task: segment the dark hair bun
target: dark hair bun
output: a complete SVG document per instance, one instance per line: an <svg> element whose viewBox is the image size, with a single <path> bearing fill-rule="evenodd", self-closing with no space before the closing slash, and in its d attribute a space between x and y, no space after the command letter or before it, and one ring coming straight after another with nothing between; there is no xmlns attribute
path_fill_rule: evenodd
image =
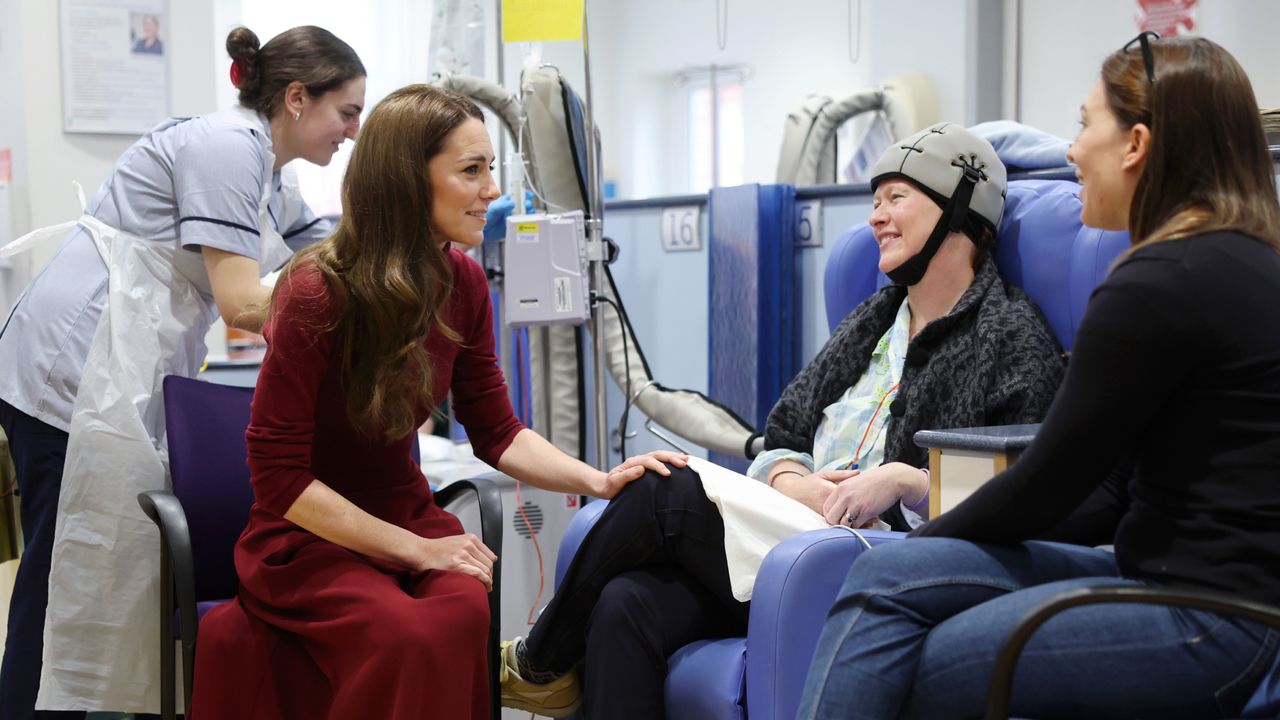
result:
<svg viewBox="0 0 1280 720"><path fill-rule="evenodd" d="M228 34L225 45L228 55L234 60L251 61L261 47L259 39L255 33L243 26L238 26Z"/></svg>
<svg viewBox="0 0 1280 720"><path fill-rule="evenodd" d="M282 103L285 91L293 82L301 83L311 97L318 97L338 87L352 78L366 76L365 70L354 50L327 30L313 26L300 26L282 32L260 47L257 36L245 27L236 27L227 37L227 50L233 59L233 81L239 91L239 103L269 118L273 117Z"/></svg>

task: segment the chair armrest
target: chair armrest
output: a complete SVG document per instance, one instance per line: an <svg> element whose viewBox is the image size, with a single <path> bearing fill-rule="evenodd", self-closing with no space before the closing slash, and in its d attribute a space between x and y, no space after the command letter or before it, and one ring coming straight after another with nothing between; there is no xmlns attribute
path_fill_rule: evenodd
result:
<svg viewBox="0 0 1280 720"><path fill-rule="evenodd" d="M444 507L460 499L466 491L476 494L481 526L481 538L485 545L496 553L501 553L503 532L503 512L501 495L496 485L490 480L483 478L457 479L434 493L437 504ZM495 579L497 575L495 567Z"/></svg>
<svg viewBox="0 0 1280 720"><path fill-rule="evenodd" d="M663 692L667 720L741 720L747 716L744 696L745 648L746 640L743 636L717 639L695 641L677 650L667 661L668 669Z"/></svg>
<svg viewBox="0 0 1280 720"><path fill-rule="evenodd" d="M941 430L920 430L912 437L917 446L929 449L962 450L977 452L1006 453L1022 451L1030 445L1040 427L1039 423L1014 425L947 429Z"/></svg>
<svg viewBox="0 0 1280 720"><path fill-rule="evenodd" d="M1109 603L1129 603L1152 604L1203 610L1236 616L1280 629L1280 609L1217 592L1182 589L1134 587L1129 585L1082 588L1066 591L1047 599L1031 609L1007 635L998 653L989 688L986 715L987 720L1007 720L1014 672L1021 652L1036 630L1054 615L1071 608L1087 605Z"/></svg>
<svg viewBox="0 0 1280 720"><path fill-rule="evenodd" d="M845 528L830 528L805 533L785 540L770 551L763 561L755 582L749 619L746 658L747 705L752 720L791 720L798 711L805 678L825 620L853 562L868 546L857 536ZM860 534L872 547L906 537L901 532L861 530Z"/></svg>
<svg viewBox="0 0 1280 720"><path fill-rule="evenodd" d="M442 508L462 498L465 493L471 492L476 495L481 527L481 541L500 557L503 551L503 512L501 495L495 483L485 478L475 477L466 479L459 479L434 492L435 501ZM499 644L501 640L501 558L494 564L492 572L493 587L488 598L490 611L488 653L490 692L490 709L493 720L500 718L501 707L499 675L500 671Z"/></svg>
<svg viewBox="0 0 1280 720"><path fill-rule="evenodd" d="M188 645L188 634L193 645L197 622L194 575L194 563L191 541L185 512L179 500L169 491L154 490L139 493L137 499L142 509L160 530L162 555L167 553L174 590L176 594L184 647ZM172 622L172 609L162 615L162 622Z"/></svg>
<svg viewBox="0 0 1280 720"><path fill-rule="evenodd" d="M607 500L595 499L581 507L567 525L557 553L555 573L555 587L558 588L581 542L598 521L600 516L609 504Z"/></svg>
<svg viewBox="0 0 1280 720"><path fill-rule="evenodd" d="M960 503L988 480L1008 467L1031 443L1039 428L1038 424L922 430L915 433L913 439L917 446L928 449L929 461L929 517L934 518Z"/></svg>
<svg viewBox="0 0 1280 720"><path fill-rule="evenodd" d="M499 627L501 602L500 587L503 534L503 505L501 495L495 483L485 478L476 477L456 480L434 493L437 504L443 508L461 499L465 493L472 493L476 495L481 527L481 541L500 558L493 565L493 589L489 594L491 609L490 626L496 632Z"/></svg>
<svg viewBox="0 0 1280 720"><path fill-rule="evenodd" d="M194 656L198 619L195 595L194 562L189 528L183 507L174 494L162 490L153 490L137 494L137 500L142 510L157 526L160 532L161 548L160 565L161 587L160 630L163 669L165 676L162 680L162 705L167 711L174 706L173 685L170 674L173 667L172 649L174 605L175 593L180 617L180 635L183 658L184 687L186 704L189 708L193 677Z"/></svg>

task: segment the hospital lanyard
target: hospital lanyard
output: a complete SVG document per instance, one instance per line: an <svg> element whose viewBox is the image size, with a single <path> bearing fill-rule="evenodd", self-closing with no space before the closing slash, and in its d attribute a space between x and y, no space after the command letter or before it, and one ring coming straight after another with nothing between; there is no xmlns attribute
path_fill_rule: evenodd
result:
<svg viewBox="0 0 1280 720"><path fill-rule="evenodd" d="M881 398L865 430L861 440L855 452L854 457L844 469L847 470L855 470L860 468L859 462L861 457L861 452L871 429L875 424L876 419L884 404L886 399L898 389L900 382L894 384Z"/></svg>

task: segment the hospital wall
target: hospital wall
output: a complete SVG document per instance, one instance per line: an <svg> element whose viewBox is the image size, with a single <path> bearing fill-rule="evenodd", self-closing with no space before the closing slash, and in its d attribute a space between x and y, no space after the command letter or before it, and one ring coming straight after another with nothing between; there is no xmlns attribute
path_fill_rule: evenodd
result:
<svg viewBox="0 0 1280 720"><path fill-rule="evenodd" d="M686 0L653 0L649 2L595 2L591 4L592 75L604 148L604 174L617 182L619 197L640 198L702 190L689 187L687 163L681 162L689 143L686 88L676 83L676 72L695 66L749 64L755 75L743 84L743 182L773 183L785 119L809 94L824 93L839 99L876 85L886 77L908 72L923 72L933 82L942 116L970 123L1000 117L1000 106L979 101L999 82L999 58L985 57L978 51L979 42L1000 45L1004 0L911 0L900 2L811 0L728 2L727 17L721 14L723 51L717 37L717 3ZM573 43L548 43L543 46L543 59L559 66L575 87L583 88L581 47ZM520 66L519 50L510 49L505 86L516 88Z"/></svg>
<svg viewBox="0 0 1280 720"><path fill-rule="evenodd" d="M23 137L24 113L12 108L12 99L21 97L22 77L20 71L20 41L22 34L20 7L15 2L0 2L0 84L11 108L8 112L0 112L0 148L9 148L11 161L18 157L25 163L26 146L13 147L12 138ZM23 183L21 197L14 197L19 188L0 177L0 245L9 239L15 226L27 227L26 185ZM9 307L30 275L30 260L27 256L0 261L0 312ZM14 218L16 212L24 213L21 218Z"/></svg>
<svg viewBox="0 0 1280 720"><path fill-rule="evenodd" d="M603 140L605 176L617 182L619 198L643 198L691 191L684 154L688 141L687 111L674 72L693 65L748 63L757 74L744 84L744 182L773 182L784 119L809 93L824 92L840 98L902 72L923 72L934 84L941 116L968 124L999 118L1015 119L1068 139L1075 136L1079 105L1095 80L1101 60L1137 33L1138 3L1125 0L1082 0L1068 3L1037 0L906 0L892 3L869 0L759 0L729 3L724 51L717 44L715 3L686 0L655 0L649 3L598 2L592 2L592 73ZM1200 0L1195 30L1223 45L1236 56L1250 77L1261 107L1280 107L1280 78L1273 35L1280 22L1280 4L1270 0ZM542 59L557 65L577 88L582 88L581 47L573 43L547 43L542 50ZM505 86L515 88L520 67L519 47L509 45ZM849 8L862 6L861 24L854 19L858 62L849 61Z"/></svg>
<svg viewBox="0 0 1280 720"><path fill-rule="evenodd" d="M1021 59L1020 104L1009 117L1070 139L1077 133L1078 106L1097 78L1098 69L1104 58L1136 34L1136 3L1113 0L1074 0L1070 2L1043 2L1033 0L1021 2L1021 44L1016 56ZM1269 0L1199 0L1195 32L1216 41L1234 55L1249 76L1261 108L1280 107L1280 57L1275 44L1275 28L1280 26L1280 4Z"/></svg>
<svg viewBox="0 0 1280 720"><path fill-rule="evenodd" d="M618 242L623 250L611 269L636 336L656 381L667 387L709 393L709 331L713 313L707 288L709 280L707 206L702 204L701 245L696 251L671 252L663 248L660 239L663 207L704 203L705 197L680 196L664 200L615 202L606 207L604 233ZM815 356L829 336L824 300L824 272L831 247L843 232L865 220L872 206L866 185L846 191L823 193L818 233L819 244L795 249L796 296L799 310L800 363L805 365ZM670 448L645 429L645 415L633 409L628 420L628 452ZM609 432L617 428L624 404L623 393L611 381L607 387ZM701 457L707 455L701 448L687 448Z"/></svg>
<svg viewBox="0 0 1280 720"><path fill-rule="evenodd" d="M747 149L744 181L772 182L785 115L810 92L852 93L869 85L874 77L914 68L935 74L945 113L970 118L964 86L964 42L953 41L974 3L999 4L1002 0L914 0L897 3L865 2L860 27L855 18L856 46L850 49L848 9L859 4L828 0L797 0L785 4L764 0L728 3L723 52L716 43L714 3L674 0L641 3L592 1L593 75L605 145L604 162L625 196L640 197L682 192L686 172L677 164L664 162L688 142L684 103L678 103L672 73L689 65L746 62L755 68L755 77L744 85L744 144ZM0 147L13 148L12 228L0 228L0 234L19 235L33 228L71 219L79 212L69 183L76 179L91 193L135 136L62 133L61 68L58 3L45 0L5 0L0 7L0 84L14 109L0 117ZM171 112L198 115L231 102L222 43L230 26L261 11L261 5L245 0L186 0L171 9L169 35ZM542 59L559 65L579 88L583 86L581 46L575 42L543 43ZM897 25L917 11L937 18L915 34L922 52L902 53L900 41L872 31L873 27ZM427 78L423 64L412 60L422 49L386 42L377 51L402 47L407 58L393 85ZM297 22L325 22L324 2L296 3ZM521 62L521 46L506 45L507 87L515 88ZM429 35L421 10L428 0L402 0L420 37ZM370 78L371 102L389 90L390 77ZM0 275L0 305L10 305L5 292L26 279ZM30 271L37 271L53 253L49 248L33 253ZM486 9L487 33L497 35L492 2L481 0ZM347 17L334 28L341 34L365 19ZM496 80L495 51L488 60L488 75ZM264 40L279 28L260 27Z"/></svg>
<svg viewBox="0 0 1280 720"><path fill-rule="evenodd" d="M32 228L68 221L80 215L71 181L79 181L90 195L105 177L115 160L138 137L123 135L63 133L59 17L59 3L48 0L4 0L0 27L19 30L2 32L0 78L11 116L0 123L0 146L14 149L14 234L20 234ZM172 115L199 114L214 108L214 40L208 35L213 16L211 0L182 0L180 12L171 12L166 45L170 62L170 98ZM52 256L52 248L37 250L31 261L39 268Z"/></svg>
<svg viewBox="0 0 1280 720"><path fill-rule="evenodd" d="M603 136L605 174L616 181L619 197L640 198L688 192L686 105L673 73L694 65L749 63L756 73L743 87L744 182L772 182L785 118L809 92L848 94L900 72L919 71L933 79L942 115L968 123L1005 115L1070 138L1074 133L1078 104L1095 78L1098 61L1135 32L1136 3L1119 0L1083 0L1067 3L1009 0L903 0L895 3L866 0L747 0L727 3L721 51L716 38L716 3L694 0L654 0L644 3L590 0L596 109ZM6 0L0 4L0 79L10 111L0 114L0 147L13 149L10 228L0 227L0 238L73 217L78 212L69 181L78 180L91 193L133 136L62 133L58 3L47 0ZM185 0L171 11L171 109L176 115L207 112L231 101L222 42L229 26L264 7L253 0ZM1280 106L1280 82L1270 30L1280 24L1280 4L1266 0L1201 0L1197 29L1232 49L1250 74L1262 106ZM396 83L426 79L420 48L397 41L380 48L406 55L400 75L370 78L371 102ZM580 89L583 81L580 44L543 43L542 60L557 64ZM506 45L506 86L514 90L521 63L521 45ZM0 269L0 310L7 307L22 273ZM420 12L428 0L400 0L421 38L429 34ZM296 4L299 21L324 21L320 0ZM492 0L480 0L486 11L486 33L497 36ZM491 51L486 74L496 79L496 51ZM32 271L48 260L49 250L35 253ZM358 19L348 19L337 32L353 31ZM1004 49L998 63L990 60L993 45Z"/></svg>

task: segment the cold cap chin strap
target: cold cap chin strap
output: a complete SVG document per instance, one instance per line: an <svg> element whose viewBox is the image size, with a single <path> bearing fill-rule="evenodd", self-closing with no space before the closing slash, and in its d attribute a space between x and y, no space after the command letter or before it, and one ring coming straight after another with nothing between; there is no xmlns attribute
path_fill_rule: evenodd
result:
<svg viewBox="0 0 1280 720"><path fill-rule="evenodd" d="M962 168L962 176L943 209L943 213L921 251L885 274L896 284L907 286L915 285L923 278L930 264L949 232L962 232L969 212L970 203L974 189L980 180L986 180L985 164L980 164L975 154L968 157L960 156L950 164Z"/></svg>

